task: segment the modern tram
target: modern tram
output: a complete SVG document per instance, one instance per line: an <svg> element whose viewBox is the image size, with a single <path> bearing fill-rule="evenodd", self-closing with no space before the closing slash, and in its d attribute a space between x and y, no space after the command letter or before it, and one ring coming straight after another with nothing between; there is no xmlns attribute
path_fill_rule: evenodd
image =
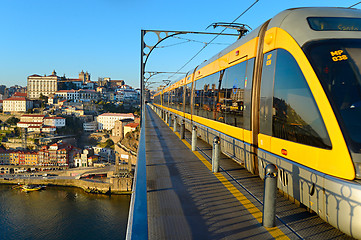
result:
<svg viewBox="0 0 361 240"><path fill-rule="evenodd" d="M264 178L264 169L270 162L278 167L278 189L297 203L301 203L316 213L324 220L352 237L361 239L361 10L346 8L297 8L283 11L218 54L189 72L180 80L155 95L153 105L156 109L172 115L180 121L184 121L189 131L195 124L198 136L211 144L215 135L220 137L222 152L242 165L251 172Z"/></svg>

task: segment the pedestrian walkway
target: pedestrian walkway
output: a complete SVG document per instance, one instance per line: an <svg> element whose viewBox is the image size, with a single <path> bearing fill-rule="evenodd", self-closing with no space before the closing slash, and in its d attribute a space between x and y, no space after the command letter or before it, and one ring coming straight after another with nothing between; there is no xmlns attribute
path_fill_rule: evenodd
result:
<svg viewBox="0 0 361 240"><path fill-rule="evenodd" d="M289 239L311 238L316 239L338 238L343 239L347 237L320 219L314 214L309 213L304 209L297 206L279 194L277 201L277 214L291 227L287 227L278 219L276 223L277 227L271 228L262 227L262 204L255 198L262 199L263 191L263 182L256 176L252 175L239 165L222 155L220 165L235 178L233 180L224 170L217 173L212 173L210 164L207 155L211 156L211 148L202 141L198 141L200 151L191 152L189 142L180 139L179 134L175 133L147 106L145 132L146 138L148 223L149 239L272 239L276 238ZM251 190L252 195L242 188L240 184Z"/></svg>

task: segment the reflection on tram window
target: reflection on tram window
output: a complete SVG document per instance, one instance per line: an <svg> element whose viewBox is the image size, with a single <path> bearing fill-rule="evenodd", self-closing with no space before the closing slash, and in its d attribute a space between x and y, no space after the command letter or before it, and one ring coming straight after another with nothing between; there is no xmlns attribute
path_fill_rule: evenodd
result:
<svg viewBox="0 0 361 240"><path fill-rule="evenodd" d="M175 106L174 108L180 111L183 111L183 86L181 87L179 87L174 90L174 106Z"/></svg>
<svg viewBox="0 0 361 240"><path fill-rule="evenodd" d="M190 83L184 86L185 88L185 94L184 92L185 96L185 104L184 102L185 108L185 113L191 114L191 107L192 109L191 102L191 97L192 87L192 83Z"/></svg>
<svg viewBox="0 0 361 240"><path fill-rule="evenodd" d="M243 121L244 99L245 76L246 72L247 62L243 62L227 69L223 77L220 92L220 96L218 105L225 123L238 127L243 127Z"/></svg>
<svg viewBox="0 0 361 240"><path fill-rule="evenodd" d="M175 108L175 89L172 89L169 93L169 107L173 109Z"/></svg>
<svg viewBox="0 0 361 240"><path fill-rule="evenodd" d="M168 99L169 93L170 92L165 92L163 95L163 106L168 107L169 103L168 105L169 97Z"/></svg>
<svg viewBox="0 0 361 240"><path fill-rule="evenodd" d="M275 137L299 143L322 148L331 148L331 144L323 121L308 85L295 59L285 50L279 49L277 53L276 67L274 81L273 113L272 134Z"/></svg>
<svg viewBox="0 0 361 240"><path fill-rule="evenodd" d="M195 83L194 98L194 110L193 114L210 119L217 119L217 103L219 84L219 80L220 72L216 73L196 81Z"/></svg>

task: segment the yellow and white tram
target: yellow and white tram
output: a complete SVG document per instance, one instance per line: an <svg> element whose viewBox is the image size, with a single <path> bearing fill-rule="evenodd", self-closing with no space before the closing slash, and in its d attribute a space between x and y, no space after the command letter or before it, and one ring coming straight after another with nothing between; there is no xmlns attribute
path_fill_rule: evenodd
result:
<svg viewBox="0 0 361 240"><path fill-rule="evenodd" d="M361 239L361 10L341 8L300 8L283 11L209 60L201 64L183 78L154 96L154 106L179 118L185 120L188 130L195 124L198 128L198 135L210 144L215 136L220 136L223 152L244 166L251 172L264 178L264 169L269 162L277 165L279 172L279 189L315 212L323 219L347 234Z"/></svg>

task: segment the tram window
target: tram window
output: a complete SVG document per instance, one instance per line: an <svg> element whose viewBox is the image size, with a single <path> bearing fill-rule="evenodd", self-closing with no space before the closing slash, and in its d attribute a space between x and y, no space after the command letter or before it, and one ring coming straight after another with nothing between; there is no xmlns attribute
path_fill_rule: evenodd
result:
<svg viewBox="0 0 361 240"><path fill-rule="evenodd" d="M172 90L168 93L170 94L169 101L169 107L173 109L175 109L175 89Z"/></svg>
<svg viewBox="0 0 361 240"><path fill-rule="evenodd" d="M305 53L307 54L313 67L321 82L341 126L353 151L361 152L361 69L361 39L328 39L326 40L320 40L312 42L304 46Z"/></svg>
<svg viewBox="0 0 361 240"><path fill-rule="evenodd" d="M219 83L219 72L211 75L204 78L200 79L195 82L194 99L194 105L193 103L194 110L193 114L210 119L216 119L217 112L217 103Z"/></svg>
<svg viewBox="0 0 361 240"><path fill-rule="evenodd" d="M222 80L222 83L220 91L220 102L217 104L220 105L220 109L225 123L238 127L243 127L243 115L245 76L246 72L247 62L242 62L227 69Z"/></svg>
<svg viewBox="0 0 361 240"><path fill-rule="evenodd" d="M273 88L273 84L276 61L277 50L275 50L265 54L263 63L261 83L260 98L259 122L260 126L260 133L272 136L272 106Z"/></svg>
<svg viewBox="0 0 361 240"><path fill-rule="evenodd" d="M175 94L175 102L174 100L175 108L178 110L183 110L183 87L178 87L180 88L176 88L175 91L174 96Z"/></svg>
<svg viewBox="0 0 361 240"><path fill-rule="evenodd" d="M184 92L185 96L185 104L184 102L185 108L185 112L190 114L191 112L192 107L191 104L191 99L192 87L192 83L190 83L184 86L185 88L185 94Z"/></svg>
<svg viewBox="0 0 361 240"><path fill-rule="evenodd" d="M168 107L168 92L164 92L163 95L163 106Z"/></svg>
<svg viewBox="0 0 361 240"><path fill-rule="evenodd" d="M243 119L244 119L243 124L243 128L247 130L251 130L251 119L252 103L251 105L252 99L252 89L253 75L254 63L255 59L254 58L247 61L247 65L245 81L244 86L245 86L244 93L244 100Z"/></svg>
<svg viewBox="0 0 361 240"><path fill-rule="evenodd" d="M273 113L272 136L283 139L299 143L322 148L331 148L331 144L323 121L311 92L301 70L292 55L285 50L279 48L277 55L276 67L274 84Z"/></svg>

